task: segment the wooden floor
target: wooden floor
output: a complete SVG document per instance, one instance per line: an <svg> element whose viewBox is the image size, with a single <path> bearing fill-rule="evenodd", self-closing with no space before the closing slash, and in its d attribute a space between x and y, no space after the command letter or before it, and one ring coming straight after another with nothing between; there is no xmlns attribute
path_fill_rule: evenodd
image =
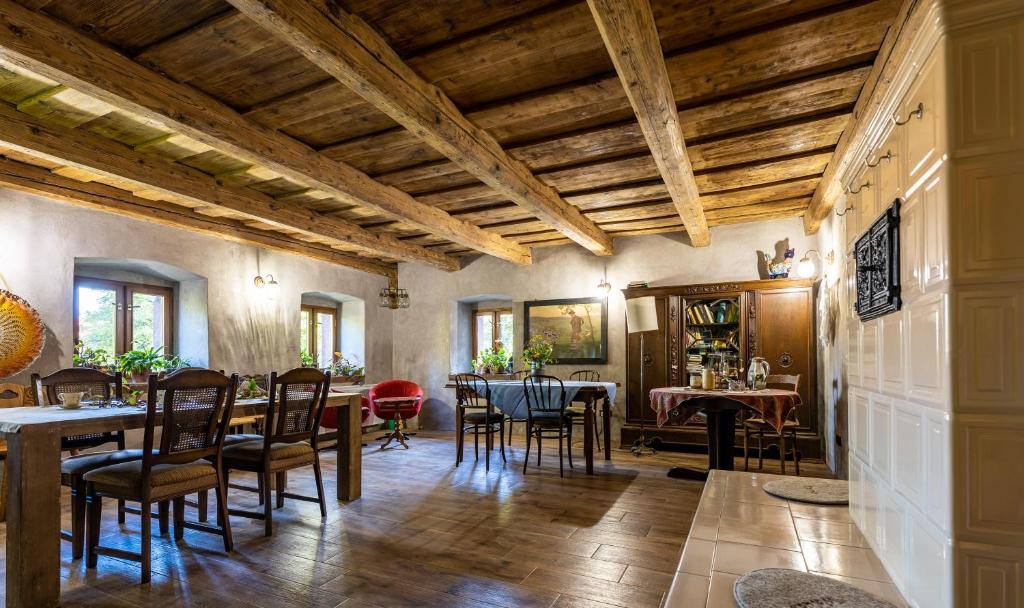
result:
<svg viewBox="0 0 1024 608"><path fill-rule="evenodd" d="M189 530L177 547L169 537L154 537L153 584L140 586L138 565L103 556L96 571L70 560L69 545L62 541L62 605L118 607L224 606L345 608L422 606L507 607L657 606L666 592L699 499L702 483L668 479L664 473L670 465L702 463L701 456L663 452L640 460L625 452L616 452L610 465L598 459L594 477L584 475L581 447L575 447L576 469L559 478L557 453L546 445L541 469L532 461L526 475L522 475L523 444L508 449L509 463L503 467L495 450L489 475L473 458L470 446L465 464L454 468L454 438L451 434L422 433L411 439L411 450L380 450L372 435L364 449L363 499L347 504L329 500L328 519L321 521L316 504L291 501L275 513L275 536L264 538L262 521L232 518L236 552L225 555L219 537ZM104 518L103 544L138 550L138 518L119 528L111 508ZM299 472L291 476L290 490L313 494L312 473ZM233 506L255 505L254 495L232 490L230 500ZM823 464L801 463L804 475L828 475ZM334 496L333 472L324 472L327 495ZM325 468L334 468L333 451L321 452ZM766 464L766 470L778 472L778 461ZM68 495L62 497L67 528Z"/></svg>

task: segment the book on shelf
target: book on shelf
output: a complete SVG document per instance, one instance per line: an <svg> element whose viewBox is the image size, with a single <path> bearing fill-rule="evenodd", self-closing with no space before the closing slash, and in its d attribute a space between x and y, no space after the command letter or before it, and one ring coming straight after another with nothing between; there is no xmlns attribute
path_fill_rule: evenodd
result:
<svg viewBox="0 0 1024 608"><path fill-rule="evenodd" d="M714 308L706 303L697 303L690 305L687 309L687 317L690 323L704 325L734 323L738 322L739 318L739 308L736 302L727 302L722 306L717 304Z"/></svg>

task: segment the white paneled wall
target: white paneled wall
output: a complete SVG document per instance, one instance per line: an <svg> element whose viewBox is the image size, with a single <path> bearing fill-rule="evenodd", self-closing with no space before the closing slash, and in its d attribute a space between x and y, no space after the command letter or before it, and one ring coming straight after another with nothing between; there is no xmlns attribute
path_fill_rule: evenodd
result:
<svg viewBox="0 0 1024 608"><path fill-rule="evenodd" d="M862 324L852 312L846 328L851 514L911 605L918 607L1024 608L1024 474L1020 462L1024 452L1024 65L1024 3L1019 0L931 0L916 7L920 25L893 81L892 119L873 122L866 162L844 174L843 184L857 191L846 198L855 208L832 227L833 245L847 253L847 263L839 269L854 299L850 253L853 242L897 197L902 200L900 242L903 309Z"/></svg>
<svg viewBox="0 0 1024 608"><path fill-rule="evenodd" d="M846 226L834 232L843 235L842 247L850 261L854 242L897 198L901 199L900 257L903 305L900 311L863 323L851 312L847 330L849 339L846 357L849 415L851 515L911 605L921 608L952 606L952 498L949 493L951 438L948 428L951 416L950 379L951 368L949 310L950 285L947 275L949 249L947 167L944 88L945 40L938 30L921 31L902 67L904 74L901 98L893 101L894 115L902 121L921 103L921 116L899 126L888 120L878 128L867 160L878 166L855 168L846 182L852 189L869 184L847 199L855 207L844 219ZM854 302L855 294L852 265L848 263L844 273Z"/></svg>
<svg viewBox="0 0 1024 608"><path fill-rule="evenodd" d="M1019 461L1024 453L1024 235L1024 79L1024 1L979 0L963 4L962 18L950 19L949 69L952 117L950 132L951 148L950 219L952 246L950 275L953 283L953 412L954 466L951 490L954 497L954 538L956 550L956 605L965 607L1018 608L1024 605L1024 475Z"/></svg>

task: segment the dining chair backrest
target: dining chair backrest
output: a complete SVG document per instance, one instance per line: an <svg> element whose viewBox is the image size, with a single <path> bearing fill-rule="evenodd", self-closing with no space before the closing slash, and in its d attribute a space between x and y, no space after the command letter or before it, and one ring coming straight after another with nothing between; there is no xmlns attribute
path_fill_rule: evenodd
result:
<svg viewBox="0 0 1024 608"><path fill-rule="evenodd" d="M110 374L91 368L65 368L43 377L38 374L32 374L31 379L32 389L37 405L60 405L62 395L74 393L86 393L90 396L105 399L122 399L123 380L121 372ZM61 442L63 450L82 449L97 447L109 442L116 442L122 448L123 440L123 431L94 433L63 437Z"/></svg>
<svg viewBox="0 0 1024 608"><path fill-rule="evenodd" d="M0 407L19 407L25 405L25 400L26 392L25 387L19 384L11 383L0 383Z"/></svg>
<svg viewBox="0 0 1024 608"><path fill-rule="evenodd" d="M457 406L463 408L480 408L487 407L490 412L491 407L489 383L485 378L479 375L470 373L461 373L455 375L456 389L456 398Z"/></svg>
<svg viewBox="0 0 1024 608"><path fill-rule="evenodd" d="M268 422L264 440L267 448L263 453L270 454L269 446L274 443L294 443L302 441L310 441L312 446L316 448L316 437L323 413L330 384L330 373L315 368L299 367L279 375L273 371L270 377L268 409L266 414Z"/></svg>
<svg viewBox="0 0 1024 608"><path fill-rule="evenodd" d="M524 389L528 411L528 415L532 418L535 413L552 413L557 412L563 415L566 405L564 383L558 378L551 375L528 375L523 381Z"/></svg>
<svg viewBox="0 0 1024 608"><path fill-rule="evenodd" d="M800 375L771 374L766 377L766 387L769 388L785 390L797 391L799 386Z"/></svg>
<svg viewBox="0 0 1024 608"><path fill-rule="evenodd" d="M147 415L143 445L143 477L147 478L152 466L160 464L181 464L205 458L212 459L219 458L238 385L238 375L233 373L230 377L216 371L203 369L195 370L184 369L171 373L161 380L154 374L149 376L147 398ZM158 451L154 451L155 430L159 418L162 427ZM156 407L161 390L163 393L162 408Z"/></svg>
<svg viewBox="0 0 1024 608"><path fill-rule="evenodd" d="M578 370L569 375L569 380L573 381L600 382L600 373L595 370Z"/></svg>

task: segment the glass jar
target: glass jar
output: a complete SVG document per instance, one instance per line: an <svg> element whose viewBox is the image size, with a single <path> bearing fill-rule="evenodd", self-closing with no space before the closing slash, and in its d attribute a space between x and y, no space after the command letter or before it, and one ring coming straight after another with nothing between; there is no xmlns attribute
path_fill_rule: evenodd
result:
<svg viewBox="0 0 1024 608"><path fill-rule="evenodd" d="M762 390L766 388L766 381L770 370L768 362L762 357L753 357L748 368L747 381L751 389L756 390Z"/></svg>

